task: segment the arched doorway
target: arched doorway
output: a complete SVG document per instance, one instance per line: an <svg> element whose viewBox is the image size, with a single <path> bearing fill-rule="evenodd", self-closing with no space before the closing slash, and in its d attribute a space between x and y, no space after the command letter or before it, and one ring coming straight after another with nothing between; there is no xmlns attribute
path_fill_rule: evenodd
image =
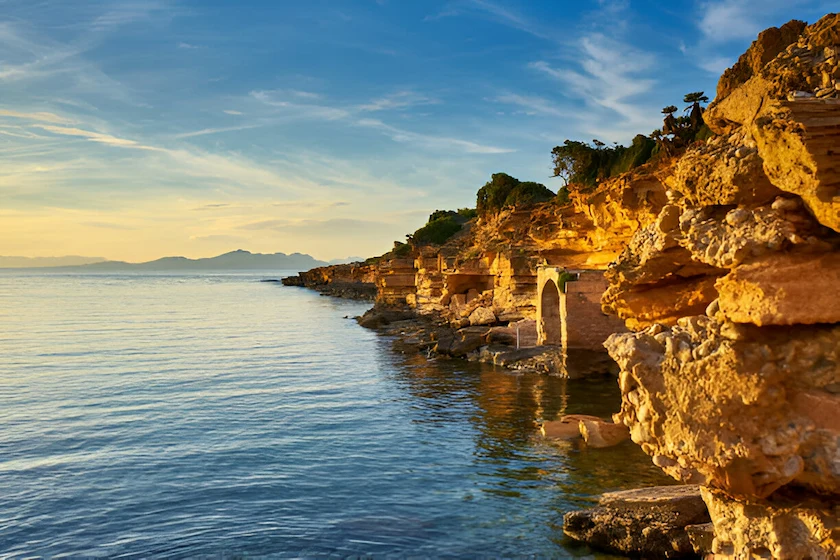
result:
<svg viewBox="0 0 840 560"><path fill-rule="evenodd" d="M560 311L560 295L557 286L553 280L549 279L544 283L540 304L540 325L542 333L542 345L561 345L562 341L562 335Z"/></svg>

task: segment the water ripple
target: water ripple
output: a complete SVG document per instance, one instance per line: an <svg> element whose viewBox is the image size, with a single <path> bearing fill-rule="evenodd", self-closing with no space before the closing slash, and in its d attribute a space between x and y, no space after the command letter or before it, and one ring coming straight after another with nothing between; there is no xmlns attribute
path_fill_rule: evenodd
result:
<svg viewBox="0 0 840 560"><path fill-rule="evenodd" d="M586 504L601 491L664 481L646 457L631 444L601 451L546 443L534 438L533 420L571 412L607 415L618 406L616 383L573 383L546 377L518 375L460 362L432 362L396 355L386 340L342 317L360 314L366 305L320 297L312 292L261 282L256 275L26 275L3 273L0 284L0 558L49 557L137 558L332 557L593 557L561 537L562 513Z"/></svg>

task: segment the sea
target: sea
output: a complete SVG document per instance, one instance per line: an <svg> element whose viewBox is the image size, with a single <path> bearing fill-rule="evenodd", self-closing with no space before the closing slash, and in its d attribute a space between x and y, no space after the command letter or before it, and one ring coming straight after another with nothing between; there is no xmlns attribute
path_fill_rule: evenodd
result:
<svg viewBox="0 0 840 560"><path fill-rule="evenodd" d="M570 540L561 532L564 513L593 505L601 492L670 482L631 441L610 449L589 449L576 442L547 442L540 438L534 422L576 412L607 417L619 409L620 397L615 378L579 381L512 372L493 366L398 353L387 336L359 327L353 319L370 306L272 282L292 272L169 274L84 274L0 271L0 558L182 558L233 559L284 558L608 558Z"/></svg>

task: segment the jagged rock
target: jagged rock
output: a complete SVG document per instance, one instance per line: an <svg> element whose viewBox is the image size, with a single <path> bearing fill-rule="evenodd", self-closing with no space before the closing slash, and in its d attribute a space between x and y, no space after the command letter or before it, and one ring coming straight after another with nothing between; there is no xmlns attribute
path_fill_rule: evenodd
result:
<svg viewBox="0 0 840 560"><path fill-rule="evenodd" d="M840 558L840 501L829 503L804 494L795 492L781 493L768 500L734 500L722 492L703 488L702 494L713 523L715 536L711 550L720 557L789 559L798 558L816 560L827 560Z"/></svg>
<svg viewBox="0 0 840 560"><path fill-rule="evenodd" d="M741 85L758 73L772 60L790 45L796 42L799 36L806 27L806 23L798 20L792 20L779 28L773 27L762 31L746 52L741 56L733 67L725 71L718 82L717 91L717 98L722 99L728 96L733 90Z"/></svg>
<svg viewBox="0 0 840 560"><path fill-rule="evenodd" d="M626 289L612 284L602 297L602 306L605 312L614 314L623 319L629 329L640 329L656 323L670 325L675 323L679 317L703 312L709 304L717 298L715 283L717 276L697 276L683 279L673 278L657 284L643 285Z"/></svg>
<svg viewBox="0 0 840 560"><path fill-rule="evenodd" d="M781 329L740 326L702 316L682 318L671 330L660 326L647 331L610 337L606 346L621 368L622 409L613 419L630 427L631 438L670 475L685 482L716 486L735 496L765 497L791 481L820 492L840 493L840 418L825 411L840 406L840 398L826 389L840 380L840 326L803 326Z"/></svg>
<svg viewBox="0 0 840 560"><path fill-rule="evenodd" d="M489 325L496 323L497 319L492 309L485 307L478 307L469 315L470 324L474 326Z"/></svg>
<svg viewBox="0 0 840 560"><path fill-rule="evenodd" d="M502 344L510 346L514 346L516 343L516 331L509 327L491 327L485 337L486 342L489 344Z"/></svg>
<svg viewBox="0 0 840 560"><path fill-rule="evenodd" d="M787 49L769 62L751 78L724 96L719 96L706 112L705 117L710 127L720 134L728 134L743 126L755 140L765 173L776 187L801 196L810 210L822 224L840 232L840 174L836 166L835 150L840 138L837 116L840 102L835 99L816 99L810 92L818 88L811 84L824 84L824 75L831 77L838 67L836 57L827 55L826 49L834 49L840 39L840 14L829 14L803 31L801 50ZM809 94L788 97L789 92L802 90Z"/></svg>
<svg viewBox="0 0 840 560"><path fill-rule="evenodd" d="M594 548L608 552L653 558L681 558L694 557L695 553L685 527L709 522L709 516L697 486L665 486L609 493L601 496L598 507L589 510L569 512L564 517L564 533L572 538L585 542Z"/></svg>
<svg viewBox="0 0 840 560"><path fill-rule="evenodd" d="M622 424L617 424L600 420L579 419L579 430L581 435L588 446L594 448L600 448L611 447L630 439L629 429Z"/></svg>
<svg viewBox="0 0 840 560"><path fill-rule="evenodd" d="M823 252L831 250L837 243L837 237L821 226L808 214L800 208L791 209L790 205L796 203L790 199L778 198L772 204L749 209L724 207L688 208L681 218L681 234L675 236L676 242L688 251L692 261L706 264L718 270L731 269L741 264L757 260L768 255L794 249L811 252Z"/></svg>
<svg viewBox="0 0 840 560"><path fill-rule="evenodd" d="M714 205L761 204L772 200L782 192L772 184L764 171L762 160L755 149L751 149L746 146L734 146L722 140L714 140L704 143L698 143L690 147L675 165L675 173L667 182L670 187L684 195L688 203L695 205ZM754 147L754 141L748 140Z"/></svg>

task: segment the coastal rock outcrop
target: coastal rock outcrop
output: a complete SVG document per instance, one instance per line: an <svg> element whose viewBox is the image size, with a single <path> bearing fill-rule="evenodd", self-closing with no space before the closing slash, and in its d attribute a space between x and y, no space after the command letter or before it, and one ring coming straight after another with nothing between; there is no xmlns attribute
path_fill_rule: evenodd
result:
<svg viewBox="0 0 840 560"><path fill-rule="evenodd" d="M621 369L622 408L613 418L630 429L631 437L666 473L683 482L702 485L714 530L713 552L724 558L840 558L840 531L836 525L840 490L840 306L835 299L840 283L840 99L838 57L840 53L840 15L831 13L810 27L796 21L763 34L720 81L717 98L703 117L718 136L689 148L666 180L670 201L654 222L638 230L616 262L605 273L610 285L602 300L604 309L621 317L634 332L613 335L605 345Z"/></svg>
<svg viewBox="0 0 840 560"><path fill-rule="evenodd" d="M564 516L564 532L572 538L582 541L599 550L648 558L695 558L700 551L696 551L687 528L709 523L709 515L698 486L663 486L607 493L600 497L598 506L592 509L569 512Z"/></svg>

